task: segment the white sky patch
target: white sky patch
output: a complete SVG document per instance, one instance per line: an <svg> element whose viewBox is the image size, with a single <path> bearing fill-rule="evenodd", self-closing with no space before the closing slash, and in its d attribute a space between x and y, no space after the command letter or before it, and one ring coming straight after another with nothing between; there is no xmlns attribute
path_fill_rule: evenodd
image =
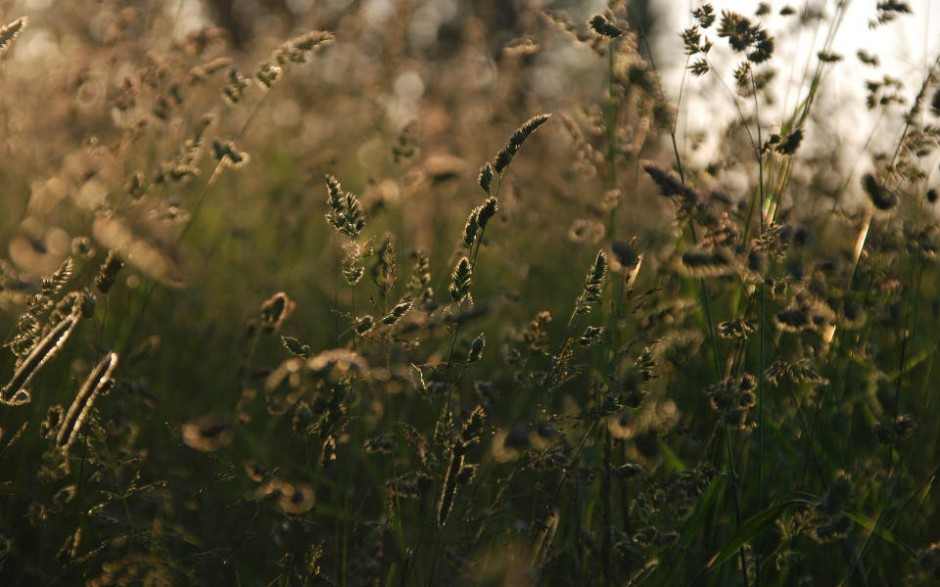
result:
<svg viewBox="0 0 940 587"><path fill-rule="evenodd" d="M164 13L175 23L174 32L174 37L178 40L183 40L191 33L197 31L204 26L210 24L205 15L202 9L202 3L195 0L177 0L174 2L167 2L164 6Z"/></svg>
<svg viewBox="0 0 940 587"><path fill-rule="evenodd" d="M715 25L705 32L715 44L708 59L731 92L719 85L713 72L698 80L682 70L686 62L679 33L694 22L690 12L701 2L680 2L663 6L661 31L676 31L658 39L654 50L664 81L667 98L675 103L682 87L682 104L677 135L687 149L691 149L691 139L704 136L704 141L693 157L697 163L708 163L719 143L720 135L738 116L733 97L734 83L732 71L743 55L732 53L725 40L715 34L722 10L735 10L755 22L761 22L775 39L775 54L769 65L778 71L772 86L777 100L772 107L761 106L760 118L765 137L789 116L808 93L810 80L818 62L816 54L823 49L837 13L839 0L818 1L800 0L770 2L771 14L760 18L753 16L759 2L751 0L725 0L712 2L717 17ZM898 117L880 118L878 111L868 111L865 104L865 80L878 80L887 75L905 82L904 95L910 104L918 92L930 66L940 53L940 4L933 0L910 0L913 15L898 14L894 21L872 30L868 23L877 17L874 1L848 0L843 20L834 31L830 50L842 56L842 61L826 65L817 104L827 110L826 131L835 134L842 142L843 165L857 174L870 164L869 153L895 144L902 130ZM799 14L808 6L823 10L824 18L814 24L800 27ZM880 66L875 68L861 64L855 54L861 49L880 58ZM794 16L781 16L778 11L788 4L798 11ZM812 141L814 127L807 127L807 141ZM742 108L751 111L751 105L741 101Z"/></svg>
<svg viewBox="0 0 940 587"><path fill-rule="evenodd" d="M365 19L373 25L383 23L394 14L395 7L390 0L368 0L366 1L363 15Z"/></svg>

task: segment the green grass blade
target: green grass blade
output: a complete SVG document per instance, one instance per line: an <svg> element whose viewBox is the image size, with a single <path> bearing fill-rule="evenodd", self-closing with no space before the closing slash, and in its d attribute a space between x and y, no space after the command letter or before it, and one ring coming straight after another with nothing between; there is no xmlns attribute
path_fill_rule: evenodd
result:
<svg viewBox="0 0 940 587"><path fill-rule="evenodd" d="M682 533L681 547L684 552L691 547L693 541L700 538L705 525L706 518L725 490L727 483L727 475L720 475L714 478L704 493Z"/></svg>
<svg viewBox="0 0 940 587"><path fill-rule="evenodd" d="M859 526L874 534L886 542L903 550L910 555L915 556L916 554L912 548L899 541L888 528L878 525L876 521L860 513L842 508L842 514Z"/></svg>
<svg viewBox="0 0 940 587"><path fill-rule="evenodd" d="M775 520L789 507L798 503L805 503L800 499L789 499L769 507L759 512L747 520L739 529L706 564L706 570L716 568L737 554L741 547L752 540L762 531L772 525Z"/></svg>

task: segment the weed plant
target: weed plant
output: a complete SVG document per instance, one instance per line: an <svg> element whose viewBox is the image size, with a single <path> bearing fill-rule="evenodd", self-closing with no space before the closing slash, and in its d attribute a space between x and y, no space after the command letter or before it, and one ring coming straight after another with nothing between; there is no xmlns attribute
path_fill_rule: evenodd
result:
<svg viewBox="0 0 940 587"><path fill-rule="evenodd" d="M936 218L940 100L937 62L911 80L880 72L873 52L856 56L876 73L866 87L871 118L895 134L890 146L840 155L825 114L829 73L851 59L830 49L848 2L758 7L746 16L701 3L674 44L688 58L682 92L667 94L646 33L631 28L627 2L613 0L597 15L547 10L518 2L516 30L496 32L464 8L434 41L408 25L436 3L403 1L378 25L371 3L322 2L284 19L259 15L247 40L208 25L184 31L190 3L74 2L19 18L0 12L0 109L3 195L0 318L5 338L0 367L0 582L5 585L464 585L931 585L940 582L940 503L933 489L940 464L936 361L940 323L940 224ZM697 86L738 114L709 157L682 130L682 116L702 116L682 101ZM825 31L826 42L789 87L777 80L778 52L803 27ZM907 2L878 2L873 28L907 16ZM768 26L788 22L779 38Z"/></svg>

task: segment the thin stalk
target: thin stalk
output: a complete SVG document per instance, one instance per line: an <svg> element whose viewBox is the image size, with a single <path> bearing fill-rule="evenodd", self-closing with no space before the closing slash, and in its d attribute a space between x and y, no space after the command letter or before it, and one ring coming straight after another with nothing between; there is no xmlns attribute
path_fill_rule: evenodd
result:
<svg viewBox="0 0 940 587"><path fill-rule="evenodd" d="M901 334L902 339L901 342L898 376L895 388L894 409L894 414L895 420L900 416L900 395L905 373L905 364L909 339L913 338L914 330L916 327L920 304L920 291L923 273L923 265L915 255L911 272L911 281L913 285L915 299L914 299L907 322Z"/></svg>
<svg viewBox="0 0 940 587"><path fill-rule="evenodd" d="M348 536L349 514L349 492L347 488L344 498L342 530L341 555L341 586L346 587L347 583L348 569Z"/></svg>
<svg viewBox="0 0 940 587"><path fill-rule="evenodd" d="M866 215L856 243L853 268L846 291L846 297L853 291L852 287L860 258L869 234L873 218L872 209L866 209ZM913 107L906 117L902 133L897 142L891 162L888 168L893 169L896 164L905 140L913 122L913 112ZM914 102L915 107L921 104L924 96L932 81L935 72L940 66L940 52L925 76L923 83ZM831 341L835 332L834 326L826 332L825 340L827 344Z"/></svg>
<svg viewBox="0 0 940 587"><path fill-rule="evenodd" d="M700 295L706 318L713 358L713 363L716 380L721 379L721 362L716 332L711 307L710 297L704 279L700 279ZM728 454L728 471L731 476L733 498L735 510L735 526L738 531L741 526L741 513L740 498L737 486L737 474L735 469L730 431L727 431L726 437ZM680 180L685 184L685 175L676 137L675 126L671 126L669 134L674 156ZM749 585L745 555L742 547L740 553L742 578L745 585ZM653 70L658 72L648 40L644 35L643 39L646 44ZM697 244L698 240L694 223L690 218L689 227L693 244ZM665 94L658 76L660 95L665 101Z"/></svg>
<svg viewBox="0 0 940 587"><path fill-rule="evenodd" d="M742 521L740 498L738 486L738 478L736 470L731 431L729 427L725 426L725 430L728 464L728 473L730 477L730 486L732 490L736 529L740 529ZM744 585L749 585L746 557L744 547L739 550L741 573Z"/></svg>
<svg viewBox="0 0 940 587"><path fill-rule="evenodd" d="M469 260L472 273L474 271L480 250L486 230L486 226L483 226L475 237L471 247ZM460 325L456 323L454 330L450 346L444 377L444 382L448 381L451 373ZM496 176L496 189L494 190L491 197L498 198L503 181L505 170ZM448 402L451 396L450 391L448 391Z"/></svg>
<svg viewBox="0 0 940 587"><path fill-rule="evenodd" d="M603 532L602 547L603 576L606 583L610 584L614 581L611 570L612 538L612 513L611 502L612 496L611 481L612 441L609 429L605 426L601 431L604 438L603 470L602 487L601 487L603 515L602 528Z"/></svg>
<svg viewBox="0 0 940 587"><path fill-rule="evenodd" d="M209 190L221 174L225 167L224 160L217 163L210 177L203 186L196 199L188 222L182 229L179 234L173 242L174 246L178 245L185 237L195 223L196 219ZM155 282L151 280L148 284L140 309L132 321L132 326L128 332L127 341L119 354L124 354L129 347L141 323L152 296ZM267 92L258 101L233 139L238 140L242 137L271 92Z"/></svg>
<svg viewBox="0 0 940 587"><path fill-rule="evenodd" d="M758 419L758 511L764 510L765 494L764 480L765 442L765 393L766 329L764 325L766 321L766 289L762 280L759 285L761 328L759 328L759 367L757 397ZM749 69L754 99L756 132L757 136L757 155L759 180L758 184L759 196L759 237L762 238L766 229L765 206L763 146L758 95L753 69ZM761 549L756 552L756 580L758 587L761 583Z"/></svg>
<svg viewBox="0 0 940 587"><path fill-rule="evenodd" d="M606 140L607 144L606 155L609 171L610 189L615 189L617 185L616 146L616 126L618 115L618 107L616 103L613 72L615 39L610 39L607 49L608 83L608 93L605 111ZM610 241L614 241L616 230L616 218L617 206L613 206L609 212L607 233Z"/></svg>
<svg viewBox="0 0 940 587"><path fill-rule="evenodd" d="M713 358L713 363L716 380L721 378L721 363L717 338L712 312L710 295L703 278L699 280L700 296L705 315ZM669 134L678 173L682 184L686 183L684 171L676 137L676 125L672 125ZM651 66L654 72L658 71L648 39L644 35L642 38L647 47ZM694 223L690 218L689 229L693 244L698 244L698 238ZM657 81L661 97L665 102L666 98L661 81L657 74Z"/></svg>

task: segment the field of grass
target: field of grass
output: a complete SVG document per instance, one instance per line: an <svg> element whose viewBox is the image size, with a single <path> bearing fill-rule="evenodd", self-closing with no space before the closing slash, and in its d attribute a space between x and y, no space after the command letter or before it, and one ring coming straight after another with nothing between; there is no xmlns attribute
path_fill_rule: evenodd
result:
<svg viewBox="0 0 940 587"><path fill-rule="evenodd" d="M829 46L849 2L755 3L756 15L696 3L687 30L670 32L687 70L678 96L666 91L651 43L623 0L586 13L581 2L517 2L511 23L499 21L499 2L335 2L240 3L243 29L213 27L209 2L80 1L63 3L11 2L0 10L0 386L0 585L940 585L940 440L937 359L940 327L940 215L940 59L909 79L881 69L875 51L839 56ZM850 61L863 63L871 138L861 152L840 152L827 80ZM682 103L695 89L712 88L714 103L738 114L711 142L686 134L684 117L709 115ZM768 28L769 19L826 39L806 64L781 63L775 53L794 37ZM911 16L907 2L872 2L872 28Z"/></svg>

